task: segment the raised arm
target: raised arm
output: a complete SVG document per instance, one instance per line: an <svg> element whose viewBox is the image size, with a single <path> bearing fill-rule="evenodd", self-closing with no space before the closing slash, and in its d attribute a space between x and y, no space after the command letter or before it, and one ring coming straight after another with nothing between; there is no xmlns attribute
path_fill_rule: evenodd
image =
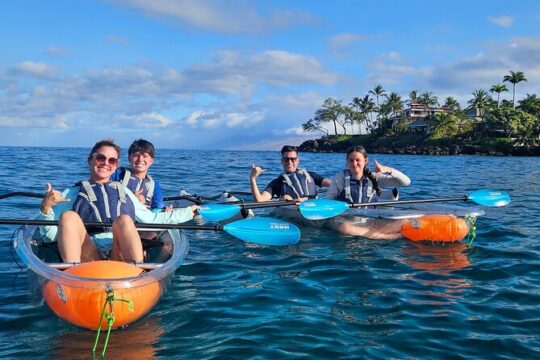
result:
<svg viewBox="0 0 540 360"><path fill-rule="evenodd" d="M391 186L410 186L411 182L410 178L406 175L398 170L381 164L375 160L375 172L378 176L379 185L382 187Z"/></svg>
<svg viewBox="0 0 540 360"><path fill-rule="evenodd" d="M257 177L261 174L267 170L253 164L252 167L250 177L250 182L251 192L253 197L256 202L268 201L272 198L272 194L266 191L260 192L257 182Z"/></svg>
<svg viewBox="0 0 540 360"><path fill-rule="evenodd" d="M54 190L51 184L47 182L46 192L40 206L40 212L38 218L44 220L57 220L62 213L71 209L77 195L78 189L74 188L68 189L61 193L60 191ZM39 230L42 240L46 242L50 242L55 241L58 231L58 226L40 226Z"/></svg>

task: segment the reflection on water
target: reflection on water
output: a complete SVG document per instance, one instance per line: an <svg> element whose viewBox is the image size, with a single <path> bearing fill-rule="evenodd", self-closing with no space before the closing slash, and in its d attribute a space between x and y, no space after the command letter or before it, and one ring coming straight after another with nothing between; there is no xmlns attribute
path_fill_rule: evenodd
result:
<svg viewBox="0 0 540 360"><path fill-rule="evenodd" d="M148 317L124 329L113 330L110 335L108 345L106 351L106 358L113 359L120 359L141 360L152 359L156 357L160 336L164 333L164 329L160 324L160 317ZM52 358L61 359L88 359L92 357L92 350L96 336L96 332L81 329L77 329L66 333L54 339L51 351L52 353ZM96 350L96 358L100 358L104 343L106 332L102 331L99 343Z"/></svg>
<svg viewBox="0 0 540 360"><path fill-rule="evenodd" d="M419 270L424 270L441 275L450 275L454 270L465 268L470 265L467 254L467 246L461 242L437 244L410 242L403 250L404 261L413 268Z"/></svg>

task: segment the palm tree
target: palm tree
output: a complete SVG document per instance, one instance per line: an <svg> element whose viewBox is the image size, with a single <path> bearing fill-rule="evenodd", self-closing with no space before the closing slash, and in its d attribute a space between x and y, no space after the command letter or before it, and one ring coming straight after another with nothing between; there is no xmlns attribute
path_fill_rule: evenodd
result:
<svg viewBox="0 0 540 360"><path fill-rule="evenodd" d="M430 106L428 105L438 105L438 97L436 96L431 92L425 91L427 92L422 93L418 99L418 103Z"/></svg>
<svg viewBox="0 0 540 360"><path fill-rule="evenodd" d="M453 111L459 110L461 108L459 103L456 99L451 96L445 98L445 102L443 106Z"/></svg>
<svg viewBox="0 0 540 360"><path fill-rule="evenodd" d="M500 106L500 93L503 92L507 92L508 90L505 84L496 84L492 86L489 91L491 92L495 92L498 94L497 97L497 108L501 107Z"/></svg>
<svg viewBox="0 0 540 360"><path fill-rule="evenodd" d="M387 100L386 102L388 105L391 112L392 116L397 116L403 109L403 102L400 95L395 92L391 92L388 97L387 95Z"/></svg>
<svg viewBox="0 0 540 360"><path fill-rule="evenodd" d="M371 98L367 95L363 98L355 97L352 104L359 109L366 124L366 128L370 133L373 129L373 127L369 114L375 110L375 104Z"/></svg>
<svg viewBox="0 0 540 360"><path fill-rule="evenodd" d="M389 125L393 128L394 126L394 122L401 120L397 117L403 112L404 105L400 95L395 92L391 92L387 97L386 102L382 104L381 108L386 108L388 112L391 116L392 123Z"/></svg>
<svg viewBox="0 0 540 360"><path fill-rule="evenodd" d="M467 102L470 106L469 109L478 109L478 114L482 119L483 117L484 111L488 106L490 102L490 97L483 89L479 89L472 92L473 98Z"/></svg>
<svg viewBox="0 0 540 360"><path fill-rule="evenodd" d="M376 98L376 103L378 109L379 107L379 97L384 95L385 91L386 92L380 84L373 88L375 89L369 91L369 93L374 95Z"/></svg>
<svg viewBox="0 0 540 360"><path fill-rule="evenodd" d="M526 94L526 97L518 102L519 104L518 108L532 115L539 117L540 113L540 98L537 97L536 94Z"/></svg>
<svg viewBox="0 0 540 360"><path fill-rule="evenodd" d="M417 90L412 90L409 94L409 101L411 106L412 104L418 101L418 95Z"/></svg>
<svg viewBox="0 0 540 360"><path fill-rule="evenodd" d="M505 75L503 79L503 83L507 81L513 84L513 98L512 102L514 109L515 107L515 90L516 84L523 81L527 81L523 72L519 71L515 72L511 70L509 75Z"/></svg>

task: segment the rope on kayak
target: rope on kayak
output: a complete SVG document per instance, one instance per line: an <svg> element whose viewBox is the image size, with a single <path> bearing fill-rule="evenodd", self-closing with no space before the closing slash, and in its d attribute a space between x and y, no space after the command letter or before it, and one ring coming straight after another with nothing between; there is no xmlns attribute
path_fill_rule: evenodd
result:
<svg viewBox="0 0 540 360"><path fill-rule="evenodd" d="M92 351L94 357L99 340L100 336L101 328L101 324L104 317L107 319L107 333L105 337L105 340L101 354L101 357L104 358L108 344L109 339L111 330L115 320L113 309L113 302L116 301L127 302L129 311L133 312L133 302L129 300L124 299L115 297L114 289L107 289L107 296L102 309L100 317L96 334L96 337ZM109 304L110 311L106 312L107 304Z"/></svg>
<svg viewBox="0 0 540 360"><path fill-rule="evenodd" d="M472 247L473 242L476 237L476 229L477 231L476 222L477 218L473 216L467 215L466 214L465 218L470 228L470 230L467 237L466 243L467 247Z"/></svg>

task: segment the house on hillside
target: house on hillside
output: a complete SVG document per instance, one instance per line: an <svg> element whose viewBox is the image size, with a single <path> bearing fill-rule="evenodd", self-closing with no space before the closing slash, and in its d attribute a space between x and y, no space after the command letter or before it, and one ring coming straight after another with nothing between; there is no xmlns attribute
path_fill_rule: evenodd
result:
<svg viewBox="0 0 540 360"><path fill-rule="evenodd" d="M391 118L392 122L392 128L395 128L399 124L403 122L406 123L405 127L409 133L413 133L430 134L430 129L426 120L430 116L434 116L438 114L449 114L453 111L447 107L443 107L421 104L416 102L412 102L407 109L405 109L401 115Z"/></svg>

